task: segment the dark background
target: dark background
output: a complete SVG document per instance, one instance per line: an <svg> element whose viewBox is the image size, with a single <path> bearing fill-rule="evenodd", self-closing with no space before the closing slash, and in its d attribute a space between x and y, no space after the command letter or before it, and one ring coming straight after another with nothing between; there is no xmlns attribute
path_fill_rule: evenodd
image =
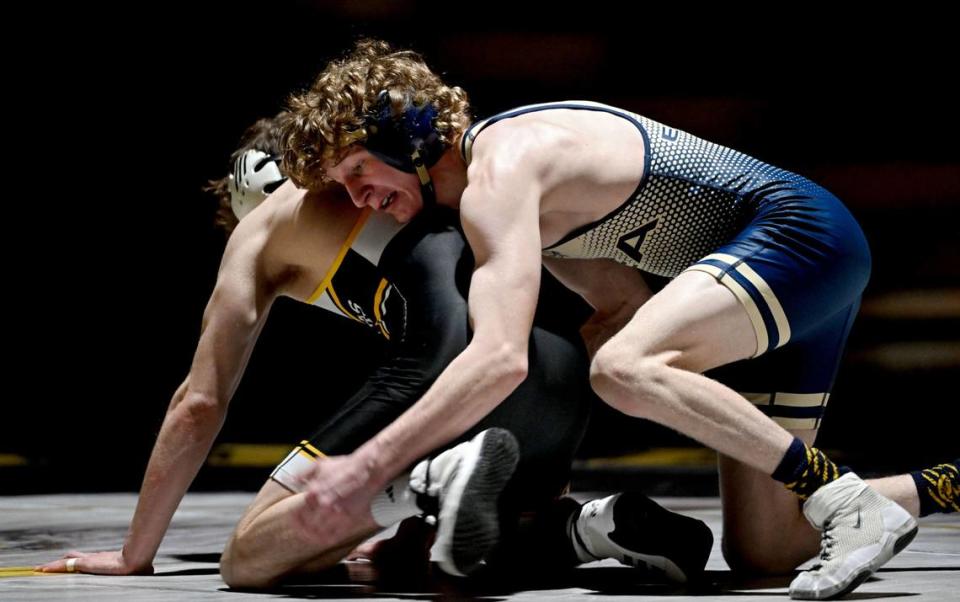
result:
<svg viewBox="0 0 960 602"><path fill-rule="evenodd" d="M960 167L956 48L944 14L733 13L681 7L671 12L606 1L522 9L508 5L405 2L246 2L179 4L77 10L39 4L36 16L11 18L16 40L6 51L9 132L6 151L4 383L0 451L27 461L0 466L0 492L135 489L170 396L187 373L206 300L212 288L224 240L212 223L216 203L199 188L227 171L227 158L247 125L280 109L288 92L308 86L313 76L363 34L419 50L448 81L467 89L478 117L530 102L585 98L623 107L811 177L844 199L864 226L874 253L874 273L822 431L822 445L865 471L900 470L958 455L956 369L960 366ZM219 440L292 444L310 432L356 386L381 350L374 335L312 308L280 301L271 316ZM581 455L604 456L687 442L660 429L601 410ZM251 481L234 481L205 470L200 487L262 482L263 470Z"/></svg>

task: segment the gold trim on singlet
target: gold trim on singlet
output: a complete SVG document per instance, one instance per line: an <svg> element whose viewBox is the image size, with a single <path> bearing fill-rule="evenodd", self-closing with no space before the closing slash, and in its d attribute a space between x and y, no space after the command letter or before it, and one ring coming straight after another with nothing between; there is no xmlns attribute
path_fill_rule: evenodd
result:
<svg viewBox="0 0 960 602"><path fill-rule="evenodd" d="M372 211L370 208L366 208L358 218L351 231L339 250L335 260L319 285L307 300L308 303L313 304L320 298L327 288L338 270L345 256L352 246L354 241L363 228Z"/></svg>
<svg viewBox="0 0 960 602"><path fill-rule="evenodd" d="M381 310L382 296L385 289L389 283L385 278L382 278L375 293L373 308L376 323L384 337L388 340L390 340L390 335L383 321Z"/></svg>

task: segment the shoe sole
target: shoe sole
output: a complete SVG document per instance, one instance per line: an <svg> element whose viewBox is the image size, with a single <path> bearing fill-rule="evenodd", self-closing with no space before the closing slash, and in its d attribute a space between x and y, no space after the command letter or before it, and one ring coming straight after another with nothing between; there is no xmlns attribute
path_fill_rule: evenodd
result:
<svg viewBox="0 0 960 602"><path fill-rule="evenodd" d="M495 546L499 539L499 526L498 503L499 496L515 470L519 459L519 446L514 436L504 429L490 428L469 444L473 449L464 456L444 497L440 512L436 543L434 549L438 563L444 572L457 576L466 576L477 569L488 552Z"/></svg>

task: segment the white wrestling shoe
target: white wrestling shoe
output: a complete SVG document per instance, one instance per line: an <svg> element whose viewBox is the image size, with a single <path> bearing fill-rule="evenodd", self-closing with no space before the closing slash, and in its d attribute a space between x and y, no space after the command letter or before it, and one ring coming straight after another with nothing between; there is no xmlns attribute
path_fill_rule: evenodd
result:
<svg viewBox="0 0 960 602"><path fill-rule="evenodd" d="M498 498L514 471L519 459L519 445L510 432L500 428L489 428L468 441L445 451L432 459L423 460L414 467L410 477L410 488L417 493L440 500L436 540L432 549L442 570L450 575L465 576L478 568L487 554L499 540Z"/></svg>
<svg viewBox="0 0 960 602"><path fill-rule="evenodd" d="M792 599L813 600L831 599L842 596L854 590L874 572L909 544L917 533L917 522L906 510L873 490L854 473L848 473L819 489L804 503L804 514L814 527L821 531L820 563L816 567L797 576L790 585L789 592Z"/></svg>

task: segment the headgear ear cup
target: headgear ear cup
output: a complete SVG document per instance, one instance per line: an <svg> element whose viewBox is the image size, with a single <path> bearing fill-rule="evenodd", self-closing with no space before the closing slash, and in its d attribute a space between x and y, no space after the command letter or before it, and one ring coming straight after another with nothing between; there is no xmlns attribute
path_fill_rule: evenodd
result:
<svg viewBox="0 0 960 602"><path fill-rule="evenodd" d="M280 170L278 156L268 154L261 151L252 149L245 152L236 159L230 187L232 210L240 220L260 204L287 179Z"/></svg>
<svg viewBox="0 0 960 602"><path fill-rule="evenodd" d="M435 204L434 188L427 169L437 163L445 150L441 137L435 126L438 113L436 106L430 103L417 107L408 96L400 112L395 111L388 91L384 90L379 94L375 103L366 116L365 123L368 134L363 146L375 156L394 168L410 173L416 173L420 179L422 195L425 205Z"/></svg>

